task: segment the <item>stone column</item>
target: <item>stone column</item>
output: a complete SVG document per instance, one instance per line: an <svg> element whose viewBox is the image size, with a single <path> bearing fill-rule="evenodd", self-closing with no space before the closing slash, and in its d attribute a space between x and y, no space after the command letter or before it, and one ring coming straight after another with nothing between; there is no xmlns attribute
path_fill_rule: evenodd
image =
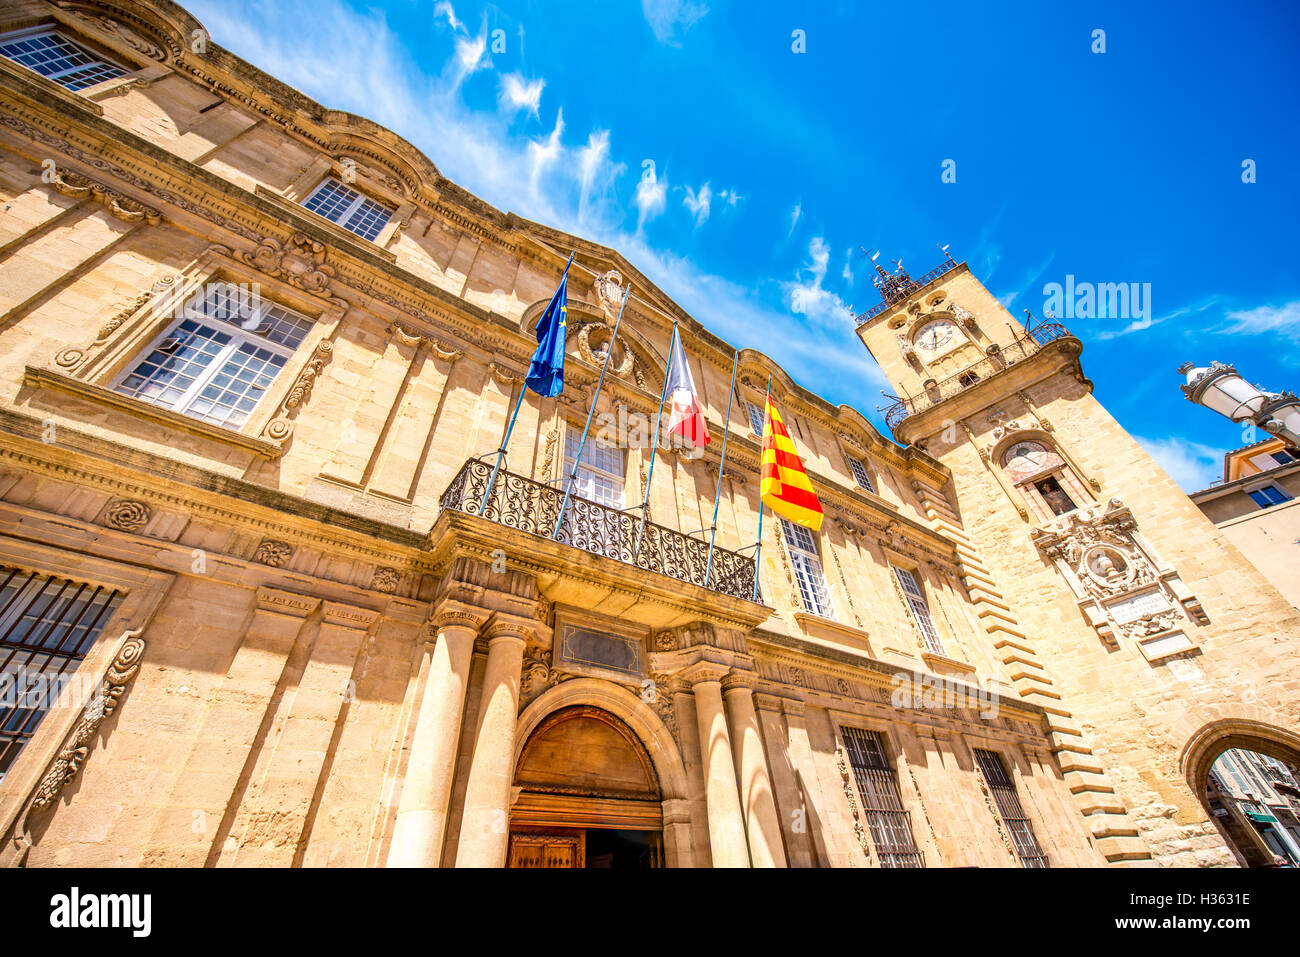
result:
<svg viewBox="0 0 1300 957"><path fill-rule="evenodd" d="M456 867L502 867L506 862L509 832L508 823L513 771L514 741L518 709L523 654L526 642L536 625L533 620L497 613L489 622L486 633L489 643L481 698L480 713L466 789L456 862Z"/></svg>
<svg viewBox="0 0 1300 957"><path fill-rule="evenodd" d="M693 687L706 786L706 802L713 867L746 867L750 865L742 808L735 773L730 736L723 704L720 681L729 669L725 666L703 662L687 669L681 674Z"/></svg>
<svg viewBox="0 0 1300 957"><path fill-rule="evenodd" d="M733 758L745 820L750 858L754 867L786 867L787 862L781 834L780 820L776 807L752 692L753 672L733 673L721 682L732 733Z"/></svg>
<svg viewBox="0 0 1300 957"><path fill-rule="evenodd" d="M812 815L806 804L796 774L780 709L782 702L779 697L765 694L754 694L754 701L763 733L776 803L787 850L787 864L791 867L812 867L815 861L809 834Z"/></svg>
<svg viewBox="0 0 1300 957"><path fill-rule="evenodd" d="M402 790L394 832L387 859L388 867L440 867L446 823L474 642L487 614L458 602L442 602L426 625L425 661L421 665L424 686Z"/></svg>

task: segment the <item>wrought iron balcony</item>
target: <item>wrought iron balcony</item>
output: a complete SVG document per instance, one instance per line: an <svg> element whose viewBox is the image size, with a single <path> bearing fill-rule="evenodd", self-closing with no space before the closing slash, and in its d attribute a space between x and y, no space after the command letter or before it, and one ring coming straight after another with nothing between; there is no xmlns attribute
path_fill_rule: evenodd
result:
<svg viewBox="0 0 1300 957"><path fill-rule="evenodd" d="M574 495L570 498L568 510L555 541L582 550L742 600L753 601L756 569L755 558L715 547L709 571L709 543L646 520L643 531L640 515L616 509ZM502 469L499 473L490 498L482 512L484 518L524 533L550 539L564 498L563 490ZM473 458L467 461L440 498L441 507L477 516L492 470L491 462Z"/></svg>
<svg viewBox="0 0 1300 957"><path fill-rule="evenodd" d="M855 327L859 327L884 311L958 266L957 262L949 261L933 269L914 280L904 273L886 276L884 281L877 280L877 287L881 293L883 301L855 318Z"/></svg>
<svg viewBox="0 0 1300 957"><path fill-rule="evenodd" d="M927 410L942 401L958 394L1020 362L1051 342L1071 335L1063 325L1053 322L1044 322L1002 349L964 368L955 374L937 382L918 395L900 398L884 410L886 424L892 430L907 418Z"/></svg>

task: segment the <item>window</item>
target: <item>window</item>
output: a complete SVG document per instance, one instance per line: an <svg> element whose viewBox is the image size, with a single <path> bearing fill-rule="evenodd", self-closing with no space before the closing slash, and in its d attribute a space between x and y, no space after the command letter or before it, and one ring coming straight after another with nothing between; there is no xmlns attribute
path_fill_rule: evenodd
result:
<svg viewBox="0 0 1300 957"><path fill-rule="evenodd" d="M105 61L51 28L14 32L0 39L0 54L74 91L78 91L108 80L128 75L129 71L113 63Z"/></svg>
<svg viewBox="0 0 1300 957"><path fill-rule="evenodd" d="M122 595L116 590L0 566L0 771L1 780L66 684L120 603Z"/></svg>
<svg viewBox="0 0 1300 957"><path fill-rule="evenodd" d="M1295 454L1287 450L1278 450L1269 454L1274 462L1280 465L1286 465L1297 460Z"/></svg>
<svg viewBox="0 0 1300 957"><path fill-rule="evenodd" d="M573 488L573 494L615 509L622 509L624 505L624 467L622 450L612 445L602 445L599 440L590 437L583 448ZM565 450L564 479L566 483L573 470L574 460L581 437L581 430L575 427L568 427L565 434Z"/></svg>
<svg viewBox="0 0 1300 957"><path fill-rule="evenodd" d="M1045 502L1055 515L1060 516L1072 511L1077 507L1055 476L1048 476L1033 483Z"/></svg>
<svg viewBox="0 0 1300 957"><path fill-rule="evenodd" d="M933 623L926 599L913 573L907 570L894 566L895 574L911 613L921 633L926 649L934 654L945 655L944 649Z"/></svg>
<svg viewBox="0 0 1300 957"><path fill-rule="evenodd" d="M765 416L763 408L751 402L747 402L748 415L751 427L755 435L762 436Z"/></svg>
<svg viewBox="0 0 1300 957"><path fill-rule="evenodd" d="M967 371L960 374L958 378L959 383L963 388L968 388L980 381L980 377L974 372Z"/></svg>
<svg viewBox="0 0 1300 957"><path fill-rule="evenodd" d="M876 489L864 462L854 457L848 457L848 461L853 475L858 485L862 488L870 492L875 493Z"/></svg>
<svg viewBox="0 0 1300 957"><path fill-rule="evenodd" d="M1048 858L1036 840L1032 825L1020 804L1015 786L998 754L989 750L975 749L974 753L987 786L992 794L999 813L1012 838L1014 846L1023 866L1027 868L1045 868L1049 866Z"/></svg>
<svg viewBox="0 0 1300 957"><path fill-rule="evenodd" d="M217 283L205 299L196 298L187 304L182 317L153 347L149 354L122 378L116 387L117 392L230 429L240 429L311 327L310 319L264 301L250 306L236 302L236 286Z"/></svg>
<svg viewBox="0 0 1300 957"><path fill-rule="evenodd" d="M331 177L325 179L303 202L304 207L372 242L376 238L393 215L393 210L370 199L354 189Z"/></svg>
<svg viewBox="0 0 1300 957"><path fill-rule="evenodd" d="M908 813L903 807L895 772L888 762L881 733L846 727L841 729L874 846L882 868L924 868L923 858L914 841Z"/></svg>
<svg viewBox="0 0 1300 957"><path fill-rule="evenodd" d="M783 518L781 524L789 551L796 581L806 610L821 617L833 619L835 615L829 596L816 543L812 531Z"/></svg>
<svg viewBox="0 0 1300 957"><path fill-rule="evenodd" d="M1263 509L1292 500L1290 496L1275 485L1271 485L1247 492L1252 500Z"/></svg>

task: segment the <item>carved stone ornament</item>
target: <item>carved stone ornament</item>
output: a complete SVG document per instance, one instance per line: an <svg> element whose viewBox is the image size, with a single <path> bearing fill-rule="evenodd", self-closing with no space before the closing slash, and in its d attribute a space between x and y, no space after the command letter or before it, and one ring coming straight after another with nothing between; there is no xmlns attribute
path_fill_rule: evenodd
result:
<svg viewBox="0 0 1300 957"><path fill-rule="evenodd" d="M125 640L107 669L99 685L86 703L76 723L65 738L57 755L47 768L29 800L14 834L12 848L6 848L6 863L21 866L32 846L29 823L32 815L50 809L69 782L79 773L95 743L97 734L104 721L115 712L126 690L138 672L146 644L138 630L123 634Z"/></svg>
<svg viewBox="0 0 1300 957"><path fill-rule="evenodd" d="M678 726L672 686L673 678L669 673L655 672L650 675L650 684L643 686L641 696L655 711L674 739L679 740Z"/></svg>
<svg viewBox="0 0 1300 957"><path fill-rule="evenodd" d="M380 567L375 570L372 577L370 588L384 594L392 594L396 589L400 581L400 575L396 569L391 567Z"/></svg>
<svg viewBox="0 0 1300 957"><path fill-rule="evenodd" d="M74 198L89 198L106 207L114 218L130 223L144 222L150 225L157 225L162 222L162 214L156 209L145 205L97 181L76 172L56 167L49 184L60 194Z"/></svg>
<svg viewBox="0 0 1300 957"><path fill-rule="evenodd" d="M296 287L317 295L325 296L331 293L330 282L336 274L334 268L325 263L327 252L323 244L302 233L294 233L284 245L270 237L264 238L253 252L239 252L235 255L239 260L274 278L278 278Z"/></svg>
<svg viewBox="0 0 1300 957"><path fill-rule="evenodd" d="M576 338L578 351L584 360L599 368L604 365L608 351L611 347L609 336L611 327L601 321L583 325ZM636 364L636 357L621 336L612 345L615 354L610 360L609 372L618 377L626 377L632 372ZM604 347L596 350L591 344L590 338L593 331L606 333Z"/></svg>
<svg viewBox="0 0 1300 957"><path fill-rule="evenodd" d="M277 415L264 429L264 435L271 440L283 443L292 435L293 427L292 418L310 397L316 381L333 355L333 344L325 339L315 346L311 356L299 374L284 401Z"/></svg>
<svg viewBox="0 0 1300 957"><path fill-rule="evenodd" d="M164 50L110 17L93 15L78 9L73 3L59 2L59 6L93 28L97 28L111 35L126 45L152 60L163 62L167 58Z"/></svg>
<svg viewBox="0 0 1300 957"><path fill-rule="evenodd" d="M136 501L121 500L111 503L105 510L103 518L104 522L107 526L128 532L137 532L147 524L151 516L151 510L147 504Z"/></svg>
<svg viewBox="0 0 1300 957"><path fill-rule="evenodd" d="M611 320L615 319L629 290L622 285L622 275L616 270L610 270L595 281L594 285L599 305L607 318Z"/></svg>
<svg viewBox="0 0 1300 957"><path fill-rule="evenodd" d="M952 304L952 313L962 324L969 328L974 328L976 325L975 317L972 313L963 307L957 304Z"/></svg>
<svg viewBox="0 0 1300 957"><path fill-rule="evenodd" d="M866 831L861 822L855 793L853 776L849 768L843 747L837 746L835 752L837 768L841 776L845 797L854 822L854 833L859 845L868 861L872 859L871 846Z"/></svg>
<svg viewBox="0 0 1300 957"><path fill-rule="evenodd" d="M283 541L266 539L259 544L253 556L253 561L275 568L283 567L292 555L293 547L288 543Z"/></svg>
<svg viewBox="0 0 1300 957"><path fill-rule="evenodd" d="M1047 559L1052 560L1074 593L1082 611L1106 643L1116 645L1119 635L1141 643L1155 636L1164 635L1192 620L1202 624L1209 620L1174 568L1164 566L1140 533L1131 511L1119 499L1113 498L1104 504L1072 512L1046 527L1030 529L1031 539ZM1185 638L1187 651L1193 646Z"/></svg>
<svg viewBox="0 0 1300 957"><path fill-rule="evenodd" d="M550 661L551 653L539 651L536 655L525 658L522 668L520 690L520 706L521 710L526 704L546 690L560 682L565 676L551 667Z"/></svg>

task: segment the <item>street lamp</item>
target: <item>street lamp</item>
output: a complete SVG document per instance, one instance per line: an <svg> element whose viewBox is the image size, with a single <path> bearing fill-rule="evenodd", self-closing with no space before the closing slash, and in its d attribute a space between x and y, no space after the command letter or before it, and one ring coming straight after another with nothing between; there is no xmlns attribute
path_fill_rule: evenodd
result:
<svg viewBox="0 0 1300 957"><path fill-rule="evenodd" d="M1282 439L1292 446L1300 445L1300 403L1291 392L1267 393L1249 383L1240 376L1233 365L1213 362L1207 367L1196 367L1188 361L1177 370L1187 376L1187 384L1181 387L1189 401L1202 405L1236 422L1249 421L1263 430Z"/></svg>

